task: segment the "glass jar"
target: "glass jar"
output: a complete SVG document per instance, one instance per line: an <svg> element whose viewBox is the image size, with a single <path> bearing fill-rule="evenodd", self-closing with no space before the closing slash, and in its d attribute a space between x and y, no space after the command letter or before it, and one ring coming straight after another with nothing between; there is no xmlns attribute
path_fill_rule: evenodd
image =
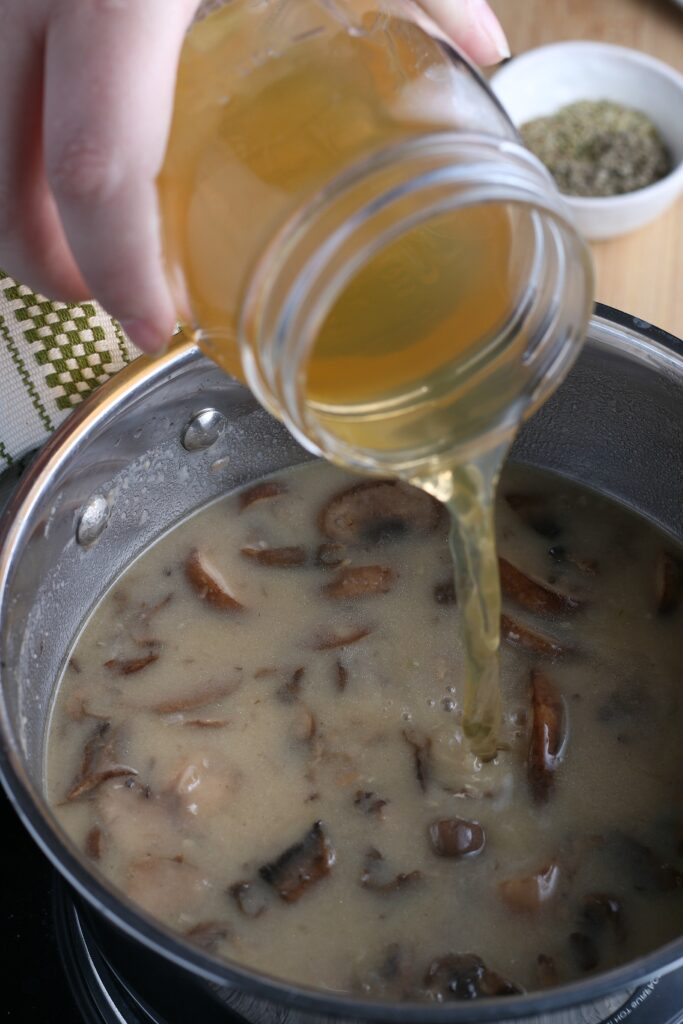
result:
<svg viewBox="0 0 683 1024"><path fill-rule="evenodd" d="M558 386L578 353L592 304L591 261L548 172L520 143L512 125L475 68L448 44L415 3L397 0L229 0L192 26L181 59L172 130L159 188L168 269L180 304L191 312L191 327L204 352L241 379L308 449L364 471L395 473L413 479L506 443L522 419Z"/></svg>

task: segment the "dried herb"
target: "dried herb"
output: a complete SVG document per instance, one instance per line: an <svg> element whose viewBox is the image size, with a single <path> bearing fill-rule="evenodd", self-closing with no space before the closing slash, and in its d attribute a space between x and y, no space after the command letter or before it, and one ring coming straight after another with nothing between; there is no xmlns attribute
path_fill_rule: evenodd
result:
<svg viewBox="0 0 683 1024"><path fill-rule="evenodd" d="M577 102L562 108L553 115L532 120L521 126L520 130L524 143L549 169L563 193L580 196L611 196L631 192L652 184L668 174L672 165L670 155L656 127L646 115L639 111L606 100Z"/></svg>

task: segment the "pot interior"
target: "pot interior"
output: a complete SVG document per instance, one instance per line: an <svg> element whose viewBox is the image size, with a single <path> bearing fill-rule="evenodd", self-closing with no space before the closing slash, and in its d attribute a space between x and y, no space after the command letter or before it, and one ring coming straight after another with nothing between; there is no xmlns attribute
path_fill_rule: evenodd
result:
<svg viewBox="0 0 683 1024"><path fill-rule="evenodd" d="M106 388L97 400L78 413L30 469L4 517L5 545L0 561L0 637L5 774L19 806L38 805L42 818L52 820L42 796L44 746L53 687L74 639L92 608L129 563L161 535L192 512L222 494L250 480L312 458L247 393L194 350L185 348L157 363L137 365ZM594 318L585 350L559 392L525 425L510 455L515 460L561 474L607 494L655 522L679 541L683 540L683 351L647 338L640 330L603 318ZM209 448L187 451L183 444L187 425L199 410L216 409L226 420L221 436ZM106 529L87 547L77 541L79 521L94 497L105 510Z"/></svg>

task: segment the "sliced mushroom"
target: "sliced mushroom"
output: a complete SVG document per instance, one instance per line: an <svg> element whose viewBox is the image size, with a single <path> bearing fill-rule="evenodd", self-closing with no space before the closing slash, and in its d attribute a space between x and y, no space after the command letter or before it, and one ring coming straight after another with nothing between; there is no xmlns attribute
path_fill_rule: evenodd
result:
<svg viewBox="0 0 683 1024"><path fill-rule="evenodd" d="M371 791L359 790L355 793L353 802L355 807L368 816L374 816L382 820L383 817L383 809L387 805L388 801L377 796L377 794Z"/></svg>
<svg viewBox="0 0 683 1024"><path fill-rule="evenodd" d="M336 687L341 693L346 689L348 682L348 670L339 659L337 659L335 669Z"/></svg>
<svg viewBox="0 0 683 1024"><path fill-rule="evenodd" d="M246 547L241 549L241 554L263 566L281 568L292 568L304 566L307 560L307 553L305 548L301 546L290 546L277 548L255 547Z"/></svg>
<svg viewBox="0 0 683 1024"><path fill-rule="evenodd" d="M194 688L186 693L172 697L149 706L149 710L158 714L174 714L187 711L192 711L215 704L235 693L239 688L242 681L240 677L236 677L234 680L215 684L209 683L200 688Z"/></svg>
<svg viewBox="0 0 683 1024"><path fill-rule="evenodd" d="M622 903L616 897L601 893L594 893L587 896L584 901L581 917L584 924L597 931L602 931L607 924L612 928L617 942L624 943L626 936L626 931Z"/></svg>
<svg viewBox="0 0 683 1024"><path fill-rule="evenodd" d="M397 892L422 879L422 871L414 870L408 873L399 873L392 877L388 877L383 855L376 848L369 848L366 853L360 877L360 883L362 887L384 895Z"/></svg>
<svg viewBox="0 0 683 1024"><path fill-rule="evenodd" d="M402 736L412 749L415 773L418 782L423 792L426 791L430 775L431 763L431 758L430 758L432 743L431 737L426 737L418 734L413 730L403 730Z"/></svg>
<svg viewBox="0 0 683 1024"><path fill-rule="evenodd" d="M345 633L334 633L325 635L318 639L313 646L313 650L330 650L350 646L367 637L372 631L369 627L357 627L351 629Z"/></svg>
<svg viewBox="0 0 683 1024"><path fill-rule="evenodd" d="M469 1000L478 998L518 994L523 991L519 986L487 968L483 960L476 955L451 953L433 960L428 968L424 978L424 984L438 1001Z"/></svg>
<svg viewBox="0 0 683 1024"><path fill-rule="evenodd" d="M449 606L456 604L456 594L454 581L451 577L434 585L433 594L436 604Z"/></svg>
<svg viewBox="0 0 683 1024"><path fill-rule="evenodd" d="M185 564L185 575L190 585L201 600L220 610L233 612L241 610L244 606L230 593L228 586L216 569L212 567L201 553L196 549L189 554Z"/></svg>
<svg viewBox="0 0 683 1024"><path fill-rule="evenodd" d="M379 480L360 483L333 496L320 511L319 524L321 532L331 540L344 544L352 545L383 542L408 533L428 534L434 531L443 519L443 509L440 503L425 492L399 481L391 480Z"/></svg>
<svg viewBox="0 0 683 1024"><path fill-rule="evenodd" d="M190 727L206 729L221 729L227 727L230 723L230 719L212 719L196 718L198 719L185 720L181 723L183 727Z"/></svg>
<svg viewBox="0 0 683 1024"><path fill-rule="evenodd" d="M193 926L185 932L185 937L200 948L206 951L213 951L220 943L229 939L232 933L230 926L227 922L209 920L200 922Z"/></svg>
<svg viewBox="0 0 683 1024"><path fill-rule="evenodd" d="M307 890L327 876L335 863L336 855L334 849L327 838L320 821L316 821L303 839L286 850L274 861L261 867L259 873L266 883L272 886L283 901L289 903L297 901Z"/></svg>
<svg viewBox="0 0 683 1024"><path fill-rule="evenodd" d="M599 954L597 946L595 942L590 936L580 932L572 932L569 937L569 943L572 956L580 970L587 972L592 970L599 965Z"/></svg>
<svg viewBox="0 0 683 1024"><path fill-rule="evenodd" d="M260 501L274 498L287 492L287 487L283 482L276 480L266 480L256 484L241 493L239 500L240 508L241 512L255 503Z"/></svg>
<svg viewBox="0 0 683 1024"><path fill-rule="evenodd" d="M535 800L540 803L547 801L554 785L554 775L562 756L565 740L565 712L563 700L556 687L544 673L536 669L531 672L532 704L533 713L530 740L527 758L527 775L532 794Z"/></svg>
<svg viewBox="0 0 683 1024"><path fill-rule="evenodd" d="M258 882L247 880L232 884L228 890L240 913L250 918L260 917L268 908L268 901L266 893Z"/></svg>
<svg viewBox="0 0 683 1024"><path fill-rule="evenodd" d="M438 856L448 858L458 858L475 856L481 853L485 844L485 833L483 827L478 822L457 818L435 820L428 828L429 839L432 849Z"/></svg>
<svg viewBox="0 0 683 1024"><path fill-rule="evenodd" d="M562 613L579 609L582 603L572 596L550 588L545 584L531 577L505 559L501 557L499 563L501 586L503 593L522 607L537 614L546 615L558 615Z"/></svg>
<svg viewBox="0 0 683 1024"><path fill-rule="evenodd" d="M560 873L558 865L552 862L543 866L537 871L529 875L509 879L499 883L499 892L504 902L511 909L519 912L538 913L555 895Z"/></svg>
<svg viewBox="0 0 683 1024"><path fill-rule="evenodd" d="M673 612L678 605L683 591L683 563L665 551L659 553L656 568L656 591L657 611L663 615Z"/></svg>
<svg viewBox="0 0 683 1024"><path fill-rule="evenodd" d="M74 801L92 792L105 782L114 779L138 774L137 770L125 765L114 765L98 771L94 771L73 784L66 795L66 799L70 802Z"/></svg>
<svg viewBox="0 0 683 1024"><path fill-rule="evenodd" d="M100 826L93 826L88 832L85 839L84 848L87 856L94 860L99 860L102 854L103 834Z"/></svg>
<svg viewBox="0 0 683 1024"><path fill-rule="evenodd" d="M548 539L555 539L561 532L561 528L547 506L547 498L542 495L512 493L505 496L506 503L519 515L520 519L535 532Z"/></svg>
<svg viewBox="0 0 683 1024"><path fill-rule="evenodd" d="M137 769L116 762L114 747L114 736L109 722L105 722L98 726L85 745L79 771L66 796L66 800L71 802L91 793L108 780L121 777L138 775Z"/></svg>
<svg viewBox="0 0 683 1024"><path fill-rule="evenodd" d="M539 632L519 622L506 614L501 614L501 634L504 640L510 645L538 656L550 659L558 658L570 652L570 648L566 645L547 635Z"/></svg>
<svg viewBox="0 0 683 1024"><path fill-rule="evenodd" d="M137 658L127 659L111 658L104 663L104 667L118 675L126 676L140 672L159 659L159 654L154 651L150 651L146 654Z"/></svg>
<svg viewBox="0 0 683 1024"><path fill-rule="evenodd" d="M337 568L343 564L346 559L346 550L344 546L338 543L332 542L327 542L320 545L317 550L315 560L315 566L325 569L332 569Z"/></svg>
<svg viewBox="0 0 683 1024"><path fill-rule="evenodd" d="M555 987L559 982L559 976L556 963L554 958L546 954L540 953L537 958L537 974L540 987L545 988Z"/></svg>
<svg viewBox="0 0 683 1024"><path fill-rule="evenodd" d="M282 702L286 703L293 703L300 696L302 685L302 680L306 670L302 666L295 670L287 681L281 685L277 691L277 695Z"/></svg>
<svg viewBox="0 0 683 1024"><path fill-rule="evenodd" d="M338 571L334 579L322 588L323 595L336 600L350 600L387 593L391 588L395 580L395 574L393 570L387 567L378 565L366 565L354 567L347 567Z"/></svg>

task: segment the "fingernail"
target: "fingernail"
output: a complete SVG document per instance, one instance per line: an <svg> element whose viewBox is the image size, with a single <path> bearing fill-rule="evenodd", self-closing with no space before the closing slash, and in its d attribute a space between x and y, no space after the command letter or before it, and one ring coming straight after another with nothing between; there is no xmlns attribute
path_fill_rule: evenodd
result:
<svg viewBox="0 0 683 1024"><path fill-rule="evenodd" d="M138 318L124 318L119 321L124 332L135 345L147 354L161 354L167 347L169 339L146 321Z"/></svg>
<svg viewBox="0 0 683 1024"><path fill-rule="evenodd" d="M470 6L480 32L485 35L497 59L491 62L496 63L511 57L510 48L505 34L497 16L485 0L470 0Z"/></svg>

